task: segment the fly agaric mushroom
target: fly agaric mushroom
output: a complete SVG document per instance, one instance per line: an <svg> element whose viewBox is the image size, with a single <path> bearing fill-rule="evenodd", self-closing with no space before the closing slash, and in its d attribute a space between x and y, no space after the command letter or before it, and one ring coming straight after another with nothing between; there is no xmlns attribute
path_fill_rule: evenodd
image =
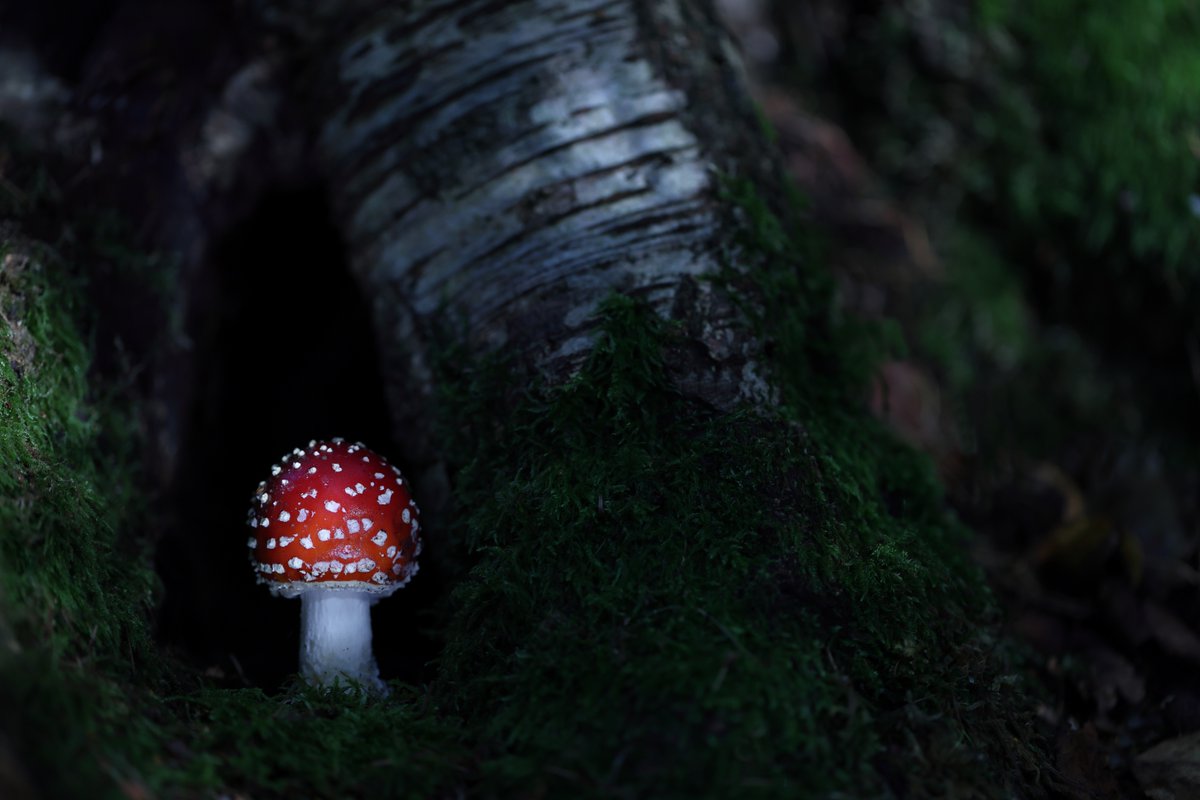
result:
<svg viewBox="0 0 1200 800"><path fill-rule="evenodd" d="M385 691L372 651L370 606L407 584L419 569L416 559L421 549L417 507L399 470L360 443L348 444L341 438L308 442L308 449L296 449L271 468L271 477L258 485L247 520L253 532L248 542L257 576L277 596L302 598L300 673L309 683L321 685L350 680L377 691Z"/></svg>

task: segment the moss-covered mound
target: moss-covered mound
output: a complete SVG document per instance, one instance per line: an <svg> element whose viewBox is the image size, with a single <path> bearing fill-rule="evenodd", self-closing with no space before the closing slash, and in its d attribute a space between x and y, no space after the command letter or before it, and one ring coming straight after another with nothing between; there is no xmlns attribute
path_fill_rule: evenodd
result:
<svg viewBox="0 0 1200 800"><path fill-rule="evenodd" d="M31 780L83 796L101 772L91 745L119 736L125 749L142 746L128 718L136 713L121 684L146 668L151 646L148 623L153 576L147 543L132 535L140 508L128 459L132 418L87 384L88 353L78 331L79 296L53 250L20 237L12 226L0 227L0 413L0 736L0 754L12 758L12 774L0 776L17 788ZM122 761L113 761L112 770L120 775Z"/></svg>
<svg viewBox="0 0 1200 800"><path fill-rule="evenodd" d="M852 796L970 791L1002 797L1018 777L1024 712L992 638L990 598L962 552L963 530L947 517L928 465L869 421L854 395L865 335L833 319L827 277L797 259L797 245L751 193L734 191L747 231L736 251L749 272L731 270L728 284L748 298L748 319L768 341L785 406L776 412L715 413L681 397L672 389L664 362L680 333L628 298L616 297L603 309L606 330L585 370L565 387L527 393L510 415L497 420L491 401L505 384L485 370L454 379L444 406L458 436L450 451L468 456L458 480L462 538L479 562L458 590L436 692L482 736L482 784L502 795L540 786L557 797L647 793L654 796Z"/></svg>
<svg viewBox="0 0 1200 800"><path fill-rule="evenodd" d="M751 193L736 193L746 235L730 245L729 290L744 299L748 322L766 342L782 406L721 414L677 393L666 363L683 334L630 298L614 297L602 310L605 331L585 367L567 386L530 388L497 365L448 360L443 376L444 437L458 504L450 529L434 532L456 546L465 563L438 618L446 642L429 686L395 685L391 698L371 701L292 686L275 696L191 672L159 650L149 632L154 583L130 433L137 425L128 405L88 377L87 325L71 312L86 292L45 248L4 233L0 307L7 323L0 344L0 577L3 587L0 669L0 783L10 797L205 796L435 796L466 792L482 796L820 797L905 795L1007 796L1039 757L1029 746L1028 709L994 630L991 599L962 551L964 531L947 515L927 464L868 418L857 399L867 336L838 322L830 309L831 287Z"/></svg>
<svg viewBox="0 0 1200 800"><path fill-rule="evenodd" d="M961 552L961 531L945 517L924 464L876 430L861 414L830 408L812 419L705 413L674 394L663 378L662 349L672 332L624 297L607 305L608 331L582 376L522 411L496 434L479 431L483 446L464 475L465 531L480 562L459 590L438 688L466 722L479 728L486 751L481 780L501 794L543 785L556 797L648 791L652 796L858 796L949 786L1004 793L1006 728L1021 718L991 652L987 595Z"/></svg>

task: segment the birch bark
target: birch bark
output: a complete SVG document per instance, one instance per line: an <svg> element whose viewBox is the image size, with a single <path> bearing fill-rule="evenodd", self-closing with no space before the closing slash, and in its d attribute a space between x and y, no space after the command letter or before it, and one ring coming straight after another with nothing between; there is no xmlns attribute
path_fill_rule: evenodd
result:
<svg viewBox="0 0 1200 800"><path fill-rule="evenodd" d="M425 3L382 4L321 50L332 54L318 100L323 106L318 148L356 274L373 301L395 430L418 430L429 413L433 386L429 348L439 325L464 331L477 351L503 350L555 382L570 374L591 347L595 306L614 290L643 297L665 316L683 321L691 344L672 364L684 390L720 408L764 396L754 365L755 344L736 326L734 310L705 278L719 270L728 239L719 175L763 171L765 162L731 45L706 4L684 0L644 3L633 0L437 0ZM431 457L432 443L408 441L418 459Z"/></svg>

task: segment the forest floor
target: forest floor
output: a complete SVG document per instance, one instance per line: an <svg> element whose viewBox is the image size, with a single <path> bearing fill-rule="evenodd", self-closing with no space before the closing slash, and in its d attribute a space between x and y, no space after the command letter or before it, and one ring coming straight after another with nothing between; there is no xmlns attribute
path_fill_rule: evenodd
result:
<svg viewBox="0 0 1200 800"><path fill-rule="evenodd" d="M0 283L0 789L12 796L345 796L344 778L371 795L630 796L720 796L724 786L775 796L945 795L1186 798L1200 796L1200 494L1200 231L1200 48L1200 12L1178 0L1143 11L1059 1L1025 13L1009 2L729 2L755 77L762 116L806 205L805 220L784 231L749 192L734 198L776 261L776 317L792 324L793 399L815 374L844 390L851 367L835 364L825 281L797 269L818 260L831 267L839 309L884 331L889 350L861 397L806 396L812 419L702 416L676 396L666 375L671 334L629 303L609 303L606 337L577 381L557 392L516 391L527 401L504 423L486 415L492 396L448 379L446 405L474 423L451 426L473 504L448 532L455 548L411 595L421 630L421 668L395 682L390 702L362 706L287 681L295 642L263 681L220 629L190 651L157 628L177 587L157 530L166 515L143 496L139 454L153 431L139 393L146 366L119 347L104 348L96 286L143 310L171 293L165 263L131 250L106 219L61 219L65 181L16 144L0 143L0 219ZM196 618L223 607L247 619L295 620L245 581L192 597ZM993 637L993 606L963 558L960 520L1003 613L1005 637ZM246 629L249 653L288 636ZM708 475L741 489L729 502L708 492ZM166 321L128 312L126 321L179 335ZM820 255L791 251L816 236Z"/></svg>
<svg viewBox="0 0 1200 800"><path fill-rule="evenodd" d="M934 459L954 509L977 533L973 549L1003 606L1007 630L1027 646L1041 688L1036 714L1068 796L1083 798L1200 797L1200 651L1198 546L1200 542L1200 388L1195 333L1200 92L1183 77L1200 78L1200 64L1185 42L1200 29L1195 10L1171 2L1151 13L1088 9L1077 3L1049 3L1043 13L1014 15L1008 5L775 3L724 3L749 58L764 116L774 130L792 178L808 198L847 309L897 324L902 344L877 374L869 405L900 436Z"/></svg>

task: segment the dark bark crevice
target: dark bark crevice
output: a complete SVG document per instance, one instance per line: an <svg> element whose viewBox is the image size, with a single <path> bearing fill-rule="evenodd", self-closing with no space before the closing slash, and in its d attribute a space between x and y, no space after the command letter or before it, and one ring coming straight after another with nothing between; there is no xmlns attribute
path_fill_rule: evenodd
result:
<svg viewBox="0 0 1200 800"><path fill-rule="evenodd" d="M333 225L321 185L302 185L268 193L256 210L213 245L208 271L210 286L196 297L189 332L197 353L195 396L180 453L180 469L167 506L174 509L156 559L166 592L159 623L163 639L203 667L216 666L253 684L273 688L295 671L299 609L296 603L272 597L252 581L237 523L244 515L249 492L281 454L312 439L336 436L363 440L407 469L391 436L370 310L348 270L343 245ZM415 634L387 635L441 586L433 565L413 592L401 593L375 609L376 626L381 633L376 652L386 675L419 680L433 645Z"/></svg>

